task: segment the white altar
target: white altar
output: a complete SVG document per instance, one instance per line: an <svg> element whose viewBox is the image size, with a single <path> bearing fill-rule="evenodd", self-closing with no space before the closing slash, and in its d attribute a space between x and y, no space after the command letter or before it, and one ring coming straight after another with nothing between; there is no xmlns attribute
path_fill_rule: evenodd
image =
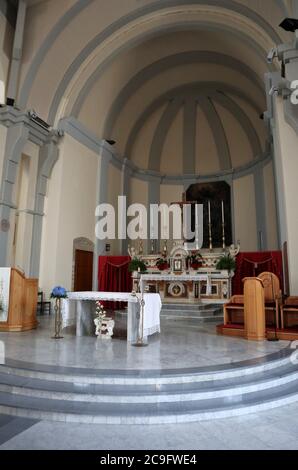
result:
<svg viewBox="0 0 298 470"><path fill-rule="evenodd" d="M151 272L148 274L135 275L134 279L135 289L139 282L141 292L145 292L146 290L153 291L160 294L163 303L169 302L182 303L188 302L189 303L203 302L208 303L225 303L231 296L231 282L232 276L226 271L221 271L211 270L202 272L192 272L180 274L176 274L160 272Z"/></svg>
<svg viewBox="0 0 298 470"><path fill-rule="evenodd" d="M148 336L160 332L160 313L162 305L160 295L158 294L142 294L125 293L103 292L69 292L67 298L62 300L62 306L61 310L62 320L62 328L70 326L76 326L76 336L94 335L95 331L94 321L95 311L95 301L101 301L128 302L127 317L127 342L136 342L140 329L140 313L142 296L144 301L143 324L143 330L142 334L145 342Z"/></svg>

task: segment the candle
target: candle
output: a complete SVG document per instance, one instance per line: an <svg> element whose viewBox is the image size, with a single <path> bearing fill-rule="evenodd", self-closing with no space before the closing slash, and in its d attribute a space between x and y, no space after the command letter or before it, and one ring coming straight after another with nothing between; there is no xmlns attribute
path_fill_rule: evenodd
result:
<svg viewBox="0 0 298 470"><path fill-rule="evenodd" d="M222 200L222 224L226 223L225 222L224 211L224 203Z"/></svg>
<svg viewBox="0 0 298 470"><path fill-rule="evenodd" d="M211 226L211 212L210 201L208 201L208 217L209 223Z"/></svg>

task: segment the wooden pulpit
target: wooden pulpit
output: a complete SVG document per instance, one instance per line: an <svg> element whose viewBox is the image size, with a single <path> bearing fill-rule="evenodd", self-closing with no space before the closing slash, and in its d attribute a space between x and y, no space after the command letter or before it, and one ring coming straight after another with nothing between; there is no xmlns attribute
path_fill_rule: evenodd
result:
<svg viewBox="0 0 298 470"><path fill-rule="evenodd" d="M14 268L0 268L0 331L24 331L36 328L38 323L36 318L38 287L38 279L28 279L18 270Z"/></svg>
<svg viewBox="0 0 298 470"><path fill-rule="evenodd" d="M265 310L264 285L261 279L253 277L248 277L243 279L244 285L244 321L245 337L249 340L264 340L266 337Z"/></svg>

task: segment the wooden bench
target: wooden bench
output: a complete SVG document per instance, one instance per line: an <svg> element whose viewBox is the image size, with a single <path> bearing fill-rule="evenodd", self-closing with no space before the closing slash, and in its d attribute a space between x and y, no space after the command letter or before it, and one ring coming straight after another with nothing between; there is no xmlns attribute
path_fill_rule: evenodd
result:
<svg viewBox="0 0 298 470"><path fill-rule="evenodd" d="M281 306L281 328L284 329L288 327L289 328L294 326L298 327L298 296L290 296L286 298ZM292 325L289 324L292 323Z"/></svg>

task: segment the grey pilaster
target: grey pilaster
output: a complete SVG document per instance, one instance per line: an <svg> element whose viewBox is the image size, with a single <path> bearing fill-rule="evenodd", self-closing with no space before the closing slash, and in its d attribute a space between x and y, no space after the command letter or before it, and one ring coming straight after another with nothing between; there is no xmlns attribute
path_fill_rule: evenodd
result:
<svg viewBox="0 0 298 470"><path fill-rule="evenodd" d="M39 155L39 165L36 190L35 203L33 218L33 220L30 266L30 276L37 278L39 277L40 262L42 229L44 212L44 201L47 189L47 182L51 175L52 170L59 156L58 148L56 142L51 141L41 147Z"/></svg>
<svg viewBox="0 0 298 470"><path fill-rule="evenodd" d="M132 172L131 168L127 165L128 161L129 160L125 159L122 166L121 177L121 195L126 197L127 204L129 204L130 198L130 180ZM128 254L127 253L128 247L128 240L126 239L121 239L120 242L120 252L124 255ZM122 220L122 222L126 229L127 224L127 220L126 213L122 213L124 214L121 214Z"/></svg>
<svg viewBox="0 0 298 470"><path fill-rule="evenodd" d="M14 211L15 207L14 192L14 184L16 180L18 165L19 164L23 148L28 138L29 132L22 122L8 128L5 149L0 195L0 220L2 223L6 221L9 222L9 230L3 231L0 232L0 266L7 266L10 264L9 257L11 249L11 245L13 236L12 230L14 230Z"/></svg>
<svg viewBox="0 0 298 470"><path fill-rule="evenodd" d="M150 227L150 205L153 204L160 204L160 186L161 182L160 178L153 178L149 180L148 185L148 208L147 210L148 220L147 224L148 228L148 243L147 250L148 254L151 250L151 246ZM159 240L153 240L153 245L155 254L158 250L159 244Z"/></svg>
<svg viewBox="0 0 298 470"><path fill-rule="evenodd" d="M259 165L255 167L253 175L254 175L255 200L256 212L257 233L258 249L261 251L265 251L267 248L267 233L266 214L265 191L264 183L263 166Z"/></svg>
<svg viewBox="0 0 298 470"><path fill-rule="evenodd" d="M97 196L96 205L102 204L108 202L108 171L111 157L111 153L103 146L100 154L98 158L97 179ZM94 253L93 266L93 290L98 291L98 257L105 252L105 248L106 240L101 240L95 239Z"/></svg>
<svg viewBox="0 0 298 470"><path fill-rule="evenodd" d="M16 23L14 39L12 55L12 60L11 60L9 77L8 84L7 94L7 98L14 100L16 99L19 79L19 74L21 62L23 45L23 41L26 13L27 5L25 0L19 0L18 5L17 19Z"/></svg>

